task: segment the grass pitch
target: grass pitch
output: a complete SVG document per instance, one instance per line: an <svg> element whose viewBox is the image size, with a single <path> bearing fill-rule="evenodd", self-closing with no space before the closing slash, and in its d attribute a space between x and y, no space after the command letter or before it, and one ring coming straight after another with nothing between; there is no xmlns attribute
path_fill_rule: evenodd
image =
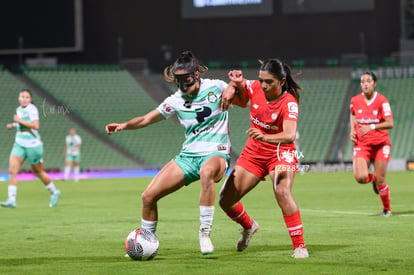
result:
<svg viewBox="0 0 414 275"><path fill-rule="evenodd" d="M199 181L159 201L159 220L157 233L160 243L159 253L152 261L144 262L135 261L125 258L124 241L129 232L140 225L141 207L140 195L151 179L147 178L125 179L99 179L83 180L77 183L71 181L55 183L62 193L58 206L49 209L49 195L40 181L19 182L17 209L0 208L0 274L375 274L379 273L394 274L414 274L414 174L410 172L388 172L387 180L390 187L393 216L389 218L378 217L382 207L379 196L373 193L371 185L360 185L355 182L351 173L312 173L296 176L293 193L301 211L305 240L311 257L307 259L291 259L292 246L282 215L273 195L270 181L262 182L242 200L250 216L258 221L261 228L253 238L248 249L243 252L235 252L235 244L239 237L239 225L231 221L221 210L217 203L212 237L215 247L214 255L202 256L199 251L198 239L199 211L198 207ZM7 199L7 182L0 184L0 199ZM216 185L217 194L223 182Z"/></svg>

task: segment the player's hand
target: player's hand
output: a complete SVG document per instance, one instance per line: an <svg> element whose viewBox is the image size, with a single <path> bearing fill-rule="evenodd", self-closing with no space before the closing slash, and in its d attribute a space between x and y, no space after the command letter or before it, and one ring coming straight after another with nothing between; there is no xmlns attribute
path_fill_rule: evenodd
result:
<svg viewBox="0 0 414 275"><path fill-rule="evenodd" d="M108 135L112 135L110 134L121 131L125 128L124 124L115 123L111 123L111 124L106 125L105 130Z"/></svg>
<svg viewBox="0 0 414 275"><path fill-rule="evenodd" d="M357 141L357 137L356 132L352 130L350 134L350 137L351 141L356 142Z"/></svg>
<svg viewBox="0 0 414 275"><path fill-rule="evenodd" d="M236 90L235 87L230 84L227 87L222 93L221 98L221 108L224 110L228 110L229 105L230 106L233 99L235 95Z"/></svg>
<svg viewBox="0 0 414 275"><path fill-rule="evenodd" d="M264 140L264 136L265 136L259 129L255 128L250 128L245 132L249 134L249 136L255 140L265 141Z"/></svg>
<svg viewBox="0 0 414 275"><path fill-rule="evenodd" d="M229 79L237 84L242 84L244 79L243 76L243 74L241 70L230 70L228 74Z"/></svg>
<svg viewBox="0 0 414 275"><path fill-rule="evenodd" d="M11 124L7 124L6 126L8 130L14 129L13 128L13 124L9 123Z"/></svg>
<svg viewBox="0 0 414 275"><path fill-rule="evenodd" d="M359 129L358 130L359 133L363 135L365 135L370 131L371 131L370 125L361 125Z"/></svg>

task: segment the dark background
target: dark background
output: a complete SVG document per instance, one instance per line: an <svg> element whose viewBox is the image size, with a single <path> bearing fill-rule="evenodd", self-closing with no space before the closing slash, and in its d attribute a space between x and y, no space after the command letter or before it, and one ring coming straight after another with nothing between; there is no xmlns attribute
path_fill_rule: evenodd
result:
<svg viewBox="0 0 414 275"><path fill-rule="evenodd" d="M370 57L384 58L399 50L400 30L400 1L376 0L374 10L311 13L283 14L282 0L273 0L273 15L241 17L190 19L181 19L181 0L162 1L158 0L148 1L126 0L83 0L83 50L79 52L44 54L58 58L59 63L116 63L123 58L147 58L150 69L158 72L172 61L165 54L165 50L171 51L173 60L182 50L192 49L199 59L206 62L219 60L233 62L279 57L286 59L300 59L341 58L344 54L363 53ZM19 0L20 7L16 7L16 2L7 1L2 8L2 28L5 33L17 35L22 28L35 26L36 21L45 21L44 14L39 17L42 12L47 11L50 16L48 22L58 33L40 27L35 31L42 42L46 37L65 43L73 37L73 33L65 27L67 23L58 20L74 20L64 12L71 13L70 3L62 4L65 9L48 9L50 5L62 2L42 0L28 1L29 5L22 4L23 0ZM0 62L7 65L18 61L17 55L0 55ZM0 41L0 49L4 49L4 45L13 45L8 36L3 36ZM28 20L28 11L31 16L38 14L38 18ZM20 9L22 13L5 12ZM32 57L36 54L27 54L23 57Z"/></svg>

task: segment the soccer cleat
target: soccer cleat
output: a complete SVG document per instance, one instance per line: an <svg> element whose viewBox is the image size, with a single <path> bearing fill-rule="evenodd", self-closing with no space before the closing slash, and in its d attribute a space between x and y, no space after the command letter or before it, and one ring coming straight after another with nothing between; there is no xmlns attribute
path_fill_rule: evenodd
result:
<svg viewBox="0 0 414 275"><path fill-rule="evenodd" d="M207 232L203 229L201 229L199 233L199 238L200 248L202 255L206 255L211 254L214 252L214 247L210 238L210 233Z"/></svg>
<svg viewBox="0 0 414 275"><path fill-rule="evenodd" d="M373 190L375 194L379 194L378 188L377 187L375 181L372 182L373 188Z"/></svg>
<svg viewBox="0 0 414 275"><path fill-rule="evenodd" d="M383 210L383 212L379 215L382 217L388 217L392 216L392 214L391 210Z"/></svg>
<svg viewBox="0 0 414 275"><path fill-rule="evenodd" d="M240 239L239 240L236 245L236 250L238 251L242 251L246 249L249 245L250 240L252 237L259 229L260 228L258 223L257 222L253 220L253 223L251 228L242 230Z"/></svg>
<svg viewBox="0 0 414 275"><path fill-rule="evenodd" d="M55 193L51 195L51 198L49 206L52 207L56 206L58 202L58 200L60 196L61 192L60 190L56 190L56 192Z"/></svg>
<svg viewBox="0 0 414 275"><path fill-rule="evenodd" d="M294 248L294 252L292 256L294 258L308 258L309 256L309 254L306 248L307 247L305 247L300 246L295 249Z"/></svg>
<svg viewBox="0 0 414 275"><path fill-rule="evenodd" d="M8 200L1 203L2 208L3 207L16 208L16 206L17 206L15 201L12 201L8 199Z"/></svg>

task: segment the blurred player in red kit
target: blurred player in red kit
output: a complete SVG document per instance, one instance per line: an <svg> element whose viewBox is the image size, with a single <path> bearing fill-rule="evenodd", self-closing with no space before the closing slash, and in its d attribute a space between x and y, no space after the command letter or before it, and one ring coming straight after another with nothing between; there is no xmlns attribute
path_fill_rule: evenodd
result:
<svg viewBox="0 0 414 275"><path fill-rule="evenodd" d="M391 109L387 98L375 90L377 79L376 75L372 72L366 72L362 74L360 82L362 93L355 96L351 99L350 110L351 114L350 119L351 130L350 137L354 143L353 156L353 166L354 176L358 183L364 184L372 182L375 193L379 194L383 205L382 217L387 217L391 216L390 198L390 192L385 178L391 151L391 145L388 130L393 128L393 118ZM375 173L369 173L369 167L373 161Z"/></svg>

